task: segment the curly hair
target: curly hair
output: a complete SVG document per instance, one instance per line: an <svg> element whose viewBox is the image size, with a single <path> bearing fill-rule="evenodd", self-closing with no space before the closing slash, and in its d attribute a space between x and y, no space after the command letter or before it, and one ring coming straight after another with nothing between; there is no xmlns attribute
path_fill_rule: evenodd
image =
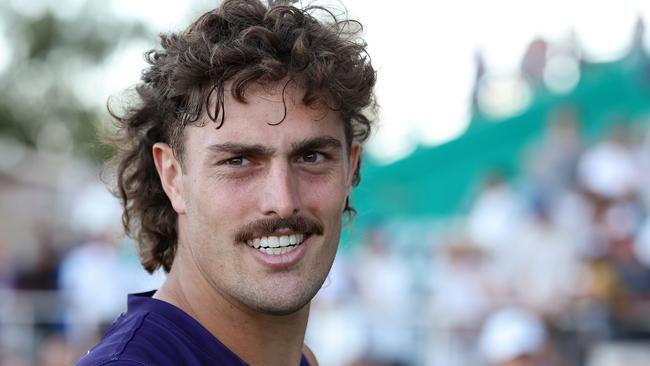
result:
<svg viewBox="0 0 650 366"><path fill-rule="evenodd" d="M340 114L348 146L354 141L363 142L369 137L372 123L370 116L375 106L373 91L376 75L365 49L366 45L358 36L362 28L359 22L339 19L330 11L321 7L298 8L288 5L265 5L257 0L226 0L216 9L202 15L183 32L160 34L161 47L144 54L149 65L143 72L141 81L136 87L137 99L119 114L109 109L117 130L105 140L117 150L109 164L114 171L117 185L115 193L124 205L122 220L126 233L138 241L141 263L147 271L152 272L161 267L167 272L171 269L177 246L177 215L163 189L154 164L152 146L158 142L168 143L182 163L184 127L191 124L202 125L212 121L218 129L224 122L224 85L229 82L229 91L236 100L245 102L244 92L252 84L296 83L305 93L302 101L307 107L323 103ZM360 182L359 167L354 173L353 186ZM355 210L346 202L346 213L353 214ZM316 15L325 15L322 21Z"/></svg>

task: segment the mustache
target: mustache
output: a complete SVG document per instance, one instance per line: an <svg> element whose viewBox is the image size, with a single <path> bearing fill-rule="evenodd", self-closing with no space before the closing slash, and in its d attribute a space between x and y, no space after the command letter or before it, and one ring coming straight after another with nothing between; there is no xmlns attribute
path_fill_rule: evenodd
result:
<svg viewBox="0 0 650 366"><path fill-rule="evenodd" d="M235 240L238 242L245 242L259 237L272 235L276 230L283 229L288 229L295 232L304 233L310 233L319 235L323 235L324 229L323 224L316 220L302 216L292 216L287 218L275 218L261 219L250 223L239 229L235 236Z"/></svg>

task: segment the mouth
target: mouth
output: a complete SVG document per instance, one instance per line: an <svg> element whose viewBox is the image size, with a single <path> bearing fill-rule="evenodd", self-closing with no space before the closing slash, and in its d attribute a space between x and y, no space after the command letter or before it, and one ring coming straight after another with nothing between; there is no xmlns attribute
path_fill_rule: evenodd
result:
<svg viewBox="0 0 650 366"><path fill-rule="evenodd" d="M247 245L267 255L275 255L277 256L289 253L297 249L311 234L307 233L294 233L296 234L280 235L274 235L257 237L252 239L246 240Z"/></svg>

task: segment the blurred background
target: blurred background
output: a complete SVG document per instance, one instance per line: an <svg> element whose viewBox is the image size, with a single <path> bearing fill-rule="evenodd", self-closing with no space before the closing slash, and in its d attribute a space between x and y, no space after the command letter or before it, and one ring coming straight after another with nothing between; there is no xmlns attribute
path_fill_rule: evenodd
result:
<svg viewBox="0 0 650 366"><path fill-rule="evenodd" d="M436 365L542 365L631 366L650 365L650 36L645 28L650 20L650 5L640 1L597 2L583 1L460 1L410 5L350 0L343 2L351 17L362 20L373 63L378 69L379 128L367 146L360 186L354 190L352 201L359 213L345 231L332 272L313 304L307 340L323 366ZM143 52L156 46L157 33L180 29L201 13L215 6L216 1L160 1L8 0L0 2L0 365L70 365L95 342L103 330L126 306L126 293L156 289L165 277L159 272L150 277L139 266L134 243L121 234L120 207L100 181L101 165L111 152L97 142L96 132L110 123L105 105L110 97L126 101L144 66Z"/></svg>

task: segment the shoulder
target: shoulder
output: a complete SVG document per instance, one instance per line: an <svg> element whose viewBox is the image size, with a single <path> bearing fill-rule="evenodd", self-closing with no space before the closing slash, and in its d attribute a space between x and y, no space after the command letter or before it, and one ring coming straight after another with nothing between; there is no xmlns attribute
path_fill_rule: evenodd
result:
<svg viewBox="0 0 650 366"><path fill-rule="evenodd" d="M220 343L208 332L194 321L190 321L187 316L171 309L164 310L158 309L157 312L147 311L135 311L119 317L107 331L100 342L87 353L76 366L101 366L106 365L145 366L154 365L158 366L177 365L245 365L231 351Z"/></svg>
<svg viewBox="0 0 650 366"><path fill-rule="evenodd" d="M179 354L183 353L181 349L184 343L174 334L170 324L165 324L164 318L150 313L143 312L120 316L111 326L97 345L81 358L77 366L118 365L161 365L172 364Z"/></svg>
<svg viewBox="0 0 650 366"><path fill-rule="evenodd" d="M100 342L87 352L79 361L76 366L121 365L147 365L141 360L133 359L129 356L127 351L137 347L139 335L141 332L142 325L147 315L146 313L131 315L122 315L116 319L106 332Z"/></svg>
<svg viewBox="0 0 650 366"><path fill-rule="evenodd" d="M124 359L115 360L97 361L98 362L91 361L87 361L82 358L75 366L152 366L149 364L139 361Z"/></svg>

